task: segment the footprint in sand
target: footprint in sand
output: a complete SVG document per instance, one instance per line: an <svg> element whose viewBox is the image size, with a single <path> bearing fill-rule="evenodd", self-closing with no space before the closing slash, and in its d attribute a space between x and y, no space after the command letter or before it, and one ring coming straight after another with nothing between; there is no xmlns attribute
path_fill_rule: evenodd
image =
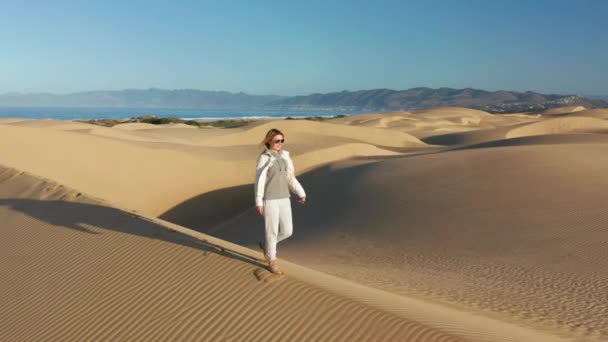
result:
<svg viewBox="0 0 608 342"><path fill-rule="evenodd" d="M259 268L254 271L254 274L258 280L258 281L262 281L266 283L273 283L284 279L284 275L279 275L273 274L269 271L263 268Z"/></svg>

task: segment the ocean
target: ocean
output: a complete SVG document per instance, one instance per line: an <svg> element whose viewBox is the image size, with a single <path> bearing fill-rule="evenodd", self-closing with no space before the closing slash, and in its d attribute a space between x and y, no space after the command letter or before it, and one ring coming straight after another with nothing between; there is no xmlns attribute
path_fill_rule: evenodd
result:
<svg viewBox="0 0 608 342"><path fill-rule="evenodd" d="M54 119L63 120L119 119L126 119L139 116L152 115L159 117L176 117L181 119L192 120L251 119L283 118L290 117L309 117L313 116L330 117L337 115L350 115L363 113L363 111L329 110L287 110L265 109L203 109L181 108L87 108L65 107L0 107L0 118Z"/></svg>

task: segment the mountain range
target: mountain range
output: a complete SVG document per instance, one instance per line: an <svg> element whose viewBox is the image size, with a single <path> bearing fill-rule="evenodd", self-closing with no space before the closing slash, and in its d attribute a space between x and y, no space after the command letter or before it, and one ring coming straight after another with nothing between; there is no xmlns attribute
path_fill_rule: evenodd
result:
<svg viewBox="0 0 608 342"><path fill-rule="evenodd" d="M367 110L371 111L412 110L444 106L455 106L479 109L495 113L508 112L533 112L561 106L583 106L587 108L608 107L608 102L600 97L588 97L573 95L542 94L530 91L523 92L503 91L493 92L469 88L462 89L417 87L405 90L378 89L327 93L317 93L305 96L252 95L240 92L234 93L223 91L209 91L186 89L182 90L144 89L131 89L115 91L95 91L66 94L32 93L28 94L10 93L0 95L0 106L7 107L120 107L153 108L254 108L325 110Z"/></svg>
<svg viewBox="0 0 608 342"><path fill-rule="evenodd" d="M314 94L306 96L299 96L275 100L267 105L282 108L322 108L329 107L349 109L376 110L384 111L389 110L413 110L444 106L455 106L479 109L495 113L508 112L517 112L540 111L550 108L565 106L583 106L589 108L608 107L608 102L600 99L595 99L574 95L559 95L555 94L547 95L529 91L524 92L502 91L492 92L469 88L462 89L444 88L437 89L422 87L399 91L388 89L382 89L338 92L323 94Z"/></svg>
<svg viewBox="0 0 608 342"><path fill-rule="evenodd" d="M282 96L268 95L251 95L240 92L234 93L223 91L208 91L189 89L168 90L153 88L148 89L130 89L114 91L94 91L65 94L35 93L9 93L0 95L0 106L11 107L91 107L156 108L223 108L256 107L283 98Z"/></svg>

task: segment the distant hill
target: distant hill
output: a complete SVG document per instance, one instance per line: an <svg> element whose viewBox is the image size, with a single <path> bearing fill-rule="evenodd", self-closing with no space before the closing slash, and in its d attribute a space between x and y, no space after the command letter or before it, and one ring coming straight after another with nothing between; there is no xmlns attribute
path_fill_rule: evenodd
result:
<svg viewBox="0 0 608 342"><path fill-rule="evenodd" d="M0 95L0 106L11 107L118 107L153 108L165 107L170 108L221 108L256 107L283 98L282 96L268 95L251 95L243 93L233 93L224 91L180 90L167 90L152 88L150 89L132 89L116 91L95 91L66 94L52 94L44 93L28 94L10 93Z"/></svg>
<svg viewBox="0 0 608 342"><path fill-rule="evenodd" d="M605 101L608 101L608 95L586 95L584 96L593 99L597 99Z"/></svg>
<svg viewBox="0 0 608 342"><path fill-rule="evenodd" d="M565 106L584 106L588 108L608 107L608 102L601 100L572 95L545 95L529 91L525 92L498 91L492 92L470 88L462 89L442 88L438 89L419 87L401 91L386 89L347 91L323 94L316 94L279 99L267 104L271 107L287 109L310 109L314 108L335 109L353 109L378 111L387 110L412 110L444 106L455 106L479 109L495 113L508 112L539 112L551 108Z"/></svg>
<svg viewBox="0 0 608 342"><path fill-rule="evenodd" d="M131 89L116 91L95 91L66 94L50 94L46 93L28 94L11 93L0 95L0 106L9 107L89 107L156 108L204 108L208 109L237 108L295 109L316 110L364 110L375 111L398 110L412 110L444 106L455 106L479 109L494 113L521 112L540 112L550 108L566 106L583 106L587 108L608 107L608 103L603 99L571 95L545 95L529 91L525 92L498 91L492 92L470 88L462 89L442 88L438 89L419 87L406 90L381 89L339 92L290 97L271 95L254 95L221 91L145 89Z"/></svg>

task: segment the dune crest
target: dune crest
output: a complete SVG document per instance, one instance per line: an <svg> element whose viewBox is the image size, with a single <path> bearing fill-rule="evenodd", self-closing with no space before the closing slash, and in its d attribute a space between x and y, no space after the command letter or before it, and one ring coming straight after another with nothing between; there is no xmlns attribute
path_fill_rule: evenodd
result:
<svg viewBox="0 0 608 342"><path fill-rule="evenodd" d="M608 178L601 170L608 168L608 160L601 157L608 152L608 144L581 145L528 145L443 152L404 157L347 167L323 167L299 177L312 200L305 207L294 205L295 234L298 238L282 246L282 253L290 260L371 286L400 294L418 296L509 321L592 340L608 338L608 325L601 318L608 305L604 297L608 266L604 251L608 238L602 219L606 209ZM259 224L253 209L221 225L211 234L247 246L254 246L261 229L251 230Z"/></svg>
<svg viewBox="0 0 608 342"><path fill-rule="evenodd" d="M297 157L297 163L300 174L328 163L356 157L398 156L403 154L383 149L368 144L356 143L350 143L324 149L317 150L302 154Z"/></svg>
<svg viewBox="0 0 608 342"><path fill-rule="evenodd" d="M187 200L201 194L232 186L251 184L255 178L255 161L260 151L255 143L243 147L219 146L211 148L203 145L206 139L218 139L218 143L222 141L229 141L233 131L201 130L166 128L132 131L90 125L90 130L72 132L52 129L58 123L50 122L51 127L45 128L44 122L22 126L0 125L0 150L5 164L56 180L71 187L79 189L95 197L113 201L125 207L155 216L159 215ZM333 161L356 157L393 155L397 153L359 142L365 137L357 136L358 129L338 139L297 132L297 127L293 127L292 152L298 173ZM257 139L264 136L266 126L259 131L247 134ZM391 137L407 139L411 136L396 132ZM388 139L373 131L370 139ZM332 124L321 124L339 131L341 126ZM200 141L189 139L193 134L199 137ZM415 146L426 146L417 143L415 138L411 138ZM208 131L213 131L211 137L207 137Z"/></svg>
<svg viewBox="0 0 608 342"><path fill-rule="evenodd" d="M530 124L510 130L506 135L506 138L513 138L526 136L552 134L559 134L573 132L587 132L591 133L598 132L608 132L608 121L596 118L588 117L561 117Z"/></svg>
<svg viewBox="0 0 608 342"><path fill-rule="evenodd" d="M224 146L258 144L262 139L270 128L277 128L285 132L287 140L294 135L305 134L311 134L352 139L356 141L377 145L383 147L401 147L422 146L426 145L414 136L396 131L386 130L375 128L352 126L302 120L280 120L262 124L247 129L243 129L233 134L223 136L210 139L204 142L206 146Z"/></svg>
<svg viewBox="0 0 608 342"><path fill-rule="evenodd" d="M559 115L573 113L582 111L586 110L586 108L582 106L568 106L564 107L552 108L542 112L542 115Z"/></svg>
<svg viewBox="0 0 608 342"><path fill-rule="evenodd" d="M113 129L130 130L139 130L154 129L158 128L158 125L156 125L148 123L134 122L130 122L132 123L125 123L119 124L112 126Z"/></svg>
<svg viewBox="0 0 608 342"><path fill-rule="evenodd" d="M598 108L596 109L592 109L581 111L571 114L573 116L579 116L592 117L600 119L608 119L608 109L606 108Z"/></svg>
<svg viewBox="0 0 608 342"><path fill-rule="evenodd" d="M364 126L368 127L387 128L392 126L392 123L396 122L400 120L407 120L411 112L401 111L403 112L388 112L365 114L345 116L346 117L330 119L329 121L333 123L337 123L347 125Z"/></svg>
<svg viewBox="0 0 608 342"><path fill-rule="evenodd" d="M436 107L434 108L426 109L415 111L414 110L413 115L420 116L445 119L448 118L453 118L460 119L464 117L471 117L480 119L485 118L489 119L491 118L495 118L495 115L489 113L484 111L469 108L457 107Z"/></svg>
<svg viewBox="0 0 608 342"><path fill-rule="evenodd" d="M329 120L332 122L347 125L374 127L399 131L412 135L428 143L427 138L444 134L474 132L478 130L485 130L527 122L537 121L540 117L527 115L496 115L475 109L456 107L441 107L410 112L394 112L365 114Z"/></svg>

